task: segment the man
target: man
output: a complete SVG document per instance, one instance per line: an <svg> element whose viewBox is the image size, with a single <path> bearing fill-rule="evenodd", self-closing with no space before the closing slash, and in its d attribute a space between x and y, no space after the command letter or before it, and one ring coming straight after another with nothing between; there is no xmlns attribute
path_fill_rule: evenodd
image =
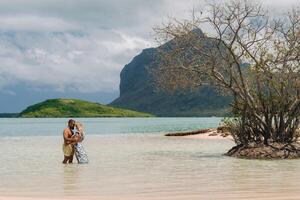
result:
<svg viewBox="0 0 300 200"><path fill-rule="evenodd" d="M81 138L76 137L72 137L74 133L73 132L73 131L75 127L75 120L71 119L68 122L68 126L63 132L63 136L64 140L63 149L64 157L63 164L70 163L74 162L73 161L74 151L74 144L76 144L79 140Z"/></svg>

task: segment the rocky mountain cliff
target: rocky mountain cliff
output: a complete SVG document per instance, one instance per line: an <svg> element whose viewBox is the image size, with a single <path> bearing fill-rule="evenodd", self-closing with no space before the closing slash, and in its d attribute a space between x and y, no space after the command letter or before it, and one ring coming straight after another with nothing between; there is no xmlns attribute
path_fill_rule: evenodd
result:
<svg viewBox="0 0 300 200"><path fill-rule="evenodd" d="M121 72L120 79L121 77L120 88L120 97L113 101L111 105L122 108L132 109L138 111L151 113L157 116L223 116L228 114L228 106L231 100L231 97L225 97L218 94L213 88L208 86L200 88L195 91L180 91L172 93L162 92L164 91L158 91L154 81L153 80L153 73L149 73L149 69L153 69L157 68L159 64L156 58L159 52L158 48L154 48L144 49L141 54L137 55L130 63L126 65ZM197 34L204 34L199 29Z"/></svg>

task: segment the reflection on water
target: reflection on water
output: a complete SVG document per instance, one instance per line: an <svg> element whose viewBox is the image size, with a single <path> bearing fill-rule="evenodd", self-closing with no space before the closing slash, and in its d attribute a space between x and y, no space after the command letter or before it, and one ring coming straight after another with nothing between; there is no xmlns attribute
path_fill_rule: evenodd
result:
<svg viewBox="0 0 300 200"><path fill-rule="evenodd" d="M234 144L230 141L205 140L165 137L161 134L149 134L123 134L87 135L84 145L90 159L90 163L85 165L72 164L68 165L61 164L63 157L61 146L62 140L61 136L47 136L5 137L0 140L1 163L0 168L0 195L7 196L35 196L52 197L91 196L103 199L107 197L125 197L159 199L176 199L181 200L192 199L297 199L300 194L299 186L300 174L300 160L278 161L256 161L230 158L222 155Z"/></svg>
<svg viewBox="0 0 300 200"><path fill-rule="evenodd" d="M78 165L66 165L62 168L64 169L63 175L63 181L64 179L63 186L64 194L67 195L72 195L72 192L80 190L79 186L80 180L80 174L82 174L82 169L80 169Z"/></svg>

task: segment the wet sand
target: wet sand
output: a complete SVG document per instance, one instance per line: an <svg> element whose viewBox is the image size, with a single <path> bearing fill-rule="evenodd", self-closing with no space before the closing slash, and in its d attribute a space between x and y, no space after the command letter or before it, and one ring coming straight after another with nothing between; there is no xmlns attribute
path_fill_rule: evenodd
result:
<svg viewBox="0 0 300 200"><path fill-rule="evenodd" d="M205 200L212 200L210 199L219 200L229 199L232 200L246 200L250 199L261 200L296 200L300 199L298 194L277 193L272 195L268 194L264 194L262 193L255 196L249 197L241 195L237 195L233 194L228 196L226 195L213 195L213 196L209 194L207 196L203 195L199 196L191 195L182 196L162 197L156 196L158 197L66 197L54 198L32 197L0 197L0 200L183 200L181 199L198 200L200 199Z"/></svg>
<svg viewBox="0 0 300 200"><path fill-rule="evenodd" d="M2 196L4 197L0 197L0 200L119 200L126 199L128 198L116 197L99 197L95 198L97 197L58 197L54 198L36 197L10 197ZM134 200L136 199L131 199Z"/></svg>

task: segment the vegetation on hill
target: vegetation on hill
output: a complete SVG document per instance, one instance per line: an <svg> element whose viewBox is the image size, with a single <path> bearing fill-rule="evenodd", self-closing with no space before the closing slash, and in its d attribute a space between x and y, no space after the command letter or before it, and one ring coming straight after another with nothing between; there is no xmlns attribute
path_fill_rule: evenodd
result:
<svg viewBox="0 0 300 200"><path fill-rule="evenodd" d="M57 118L64 117L149 117L154 116L147 113L143 113L125 109L115 108L97 103L74 99L51 99L40 103L30 106L20 113L18 117L31 118L40 117L44 118L49 117Z"/></svg>

